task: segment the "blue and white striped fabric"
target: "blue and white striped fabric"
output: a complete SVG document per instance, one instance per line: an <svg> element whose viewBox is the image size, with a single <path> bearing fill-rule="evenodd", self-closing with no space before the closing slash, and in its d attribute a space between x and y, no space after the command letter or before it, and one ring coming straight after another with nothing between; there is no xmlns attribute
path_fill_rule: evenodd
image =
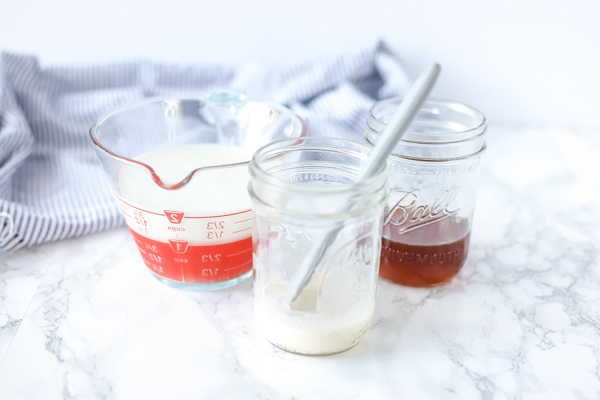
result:
<svg viewBox="0 0 600 400"><path fill-rule="evenodd" d="M321 59L261 68L254 66L226 67L215 65L193 65L183 66L138 62L85 66L41 67L35 57L3 53L0 59L0 254L28 246L75 237L118 227L124 223L90 142L88 132L95 119L105 112L120 105L152 96L185 92L205 93L214 89L230 88L243 89L254 99L277 102L289 106L308 121L310 135L346 137L361 141L368 110L379 99L402 95L411 83L400 62L381 41Z"/></svg>

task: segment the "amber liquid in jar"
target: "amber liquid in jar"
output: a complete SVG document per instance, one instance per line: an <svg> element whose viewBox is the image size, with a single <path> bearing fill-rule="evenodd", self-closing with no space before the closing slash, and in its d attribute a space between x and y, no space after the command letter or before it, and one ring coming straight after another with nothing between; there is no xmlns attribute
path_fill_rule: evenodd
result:
<svg viewBox="0 0 600 400"><path fill-rule="evenodd" d="M449 282L457 275L464 264L467 256L470 236L468 230L456 239L460 226L452 227L447 223L438 223L421 227L397 236L392 239L383 237L379 275L388 280L405 286L418 287L427 287L439 285Z"/></svg>

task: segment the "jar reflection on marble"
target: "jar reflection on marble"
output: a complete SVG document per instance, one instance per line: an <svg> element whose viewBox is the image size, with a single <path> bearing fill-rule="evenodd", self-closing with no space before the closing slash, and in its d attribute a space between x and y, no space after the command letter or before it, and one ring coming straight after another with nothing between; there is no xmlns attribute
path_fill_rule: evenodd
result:
<svg viewBox="0 0 600 400"><path fill-rule="evenodd" d="M484 137L487 129L484 115L472 107L455 101L432 99L425 103L405 135L395 148L388 160L388 172L389 192L385 208L380 271L380 276L395 283L415 287L428 287L443 284L453 279L464 265L468 251L476 193L476 183L481 155L486 147ZM376 103L371 109L367 120L365 138L367 143L374 146L401 102L402 98L391 98Z"/></svg>

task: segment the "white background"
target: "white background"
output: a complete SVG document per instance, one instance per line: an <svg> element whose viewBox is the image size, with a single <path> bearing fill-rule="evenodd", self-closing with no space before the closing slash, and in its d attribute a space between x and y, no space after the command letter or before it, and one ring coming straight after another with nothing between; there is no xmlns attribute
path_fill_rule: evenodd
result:
<svg viewBox="0 0 600 400"><path fill-rule="evenodd" d="M582 129L600 125L600 0L451 0L302 0L94 0L0 0L0 50L37 55L43 65L72 64L138 59L179 63L272 63L318 57L323 54L340 51L379 38L384 39L400 57L413 77L430 62L438 61L444 70L432 95L463 101L482 110L491 124Z"/></svg>

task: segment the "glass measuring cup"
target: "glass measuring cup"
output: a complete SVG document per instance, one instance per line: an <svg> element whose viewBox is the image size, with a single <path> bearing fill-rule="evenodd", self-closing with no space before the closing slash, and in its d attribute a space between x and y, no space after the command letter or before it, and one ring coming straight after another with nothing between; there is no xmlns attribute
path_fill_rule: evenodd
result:
<svg viewBox="0 0 600 400"><path fill-rule="evenodd" d="M120 107L100 117L89 130L92 143L106 173L118 203L144 262L153 275L168 286L192 290L214 290L232 286L250 276L252 272L252 209L247 190L249 162L255 149L276 140L306 136L307 128L303 120L290 110L280 105L249 100L242 92L224 91L202 96L170 96L148 99Z"/></svg>

